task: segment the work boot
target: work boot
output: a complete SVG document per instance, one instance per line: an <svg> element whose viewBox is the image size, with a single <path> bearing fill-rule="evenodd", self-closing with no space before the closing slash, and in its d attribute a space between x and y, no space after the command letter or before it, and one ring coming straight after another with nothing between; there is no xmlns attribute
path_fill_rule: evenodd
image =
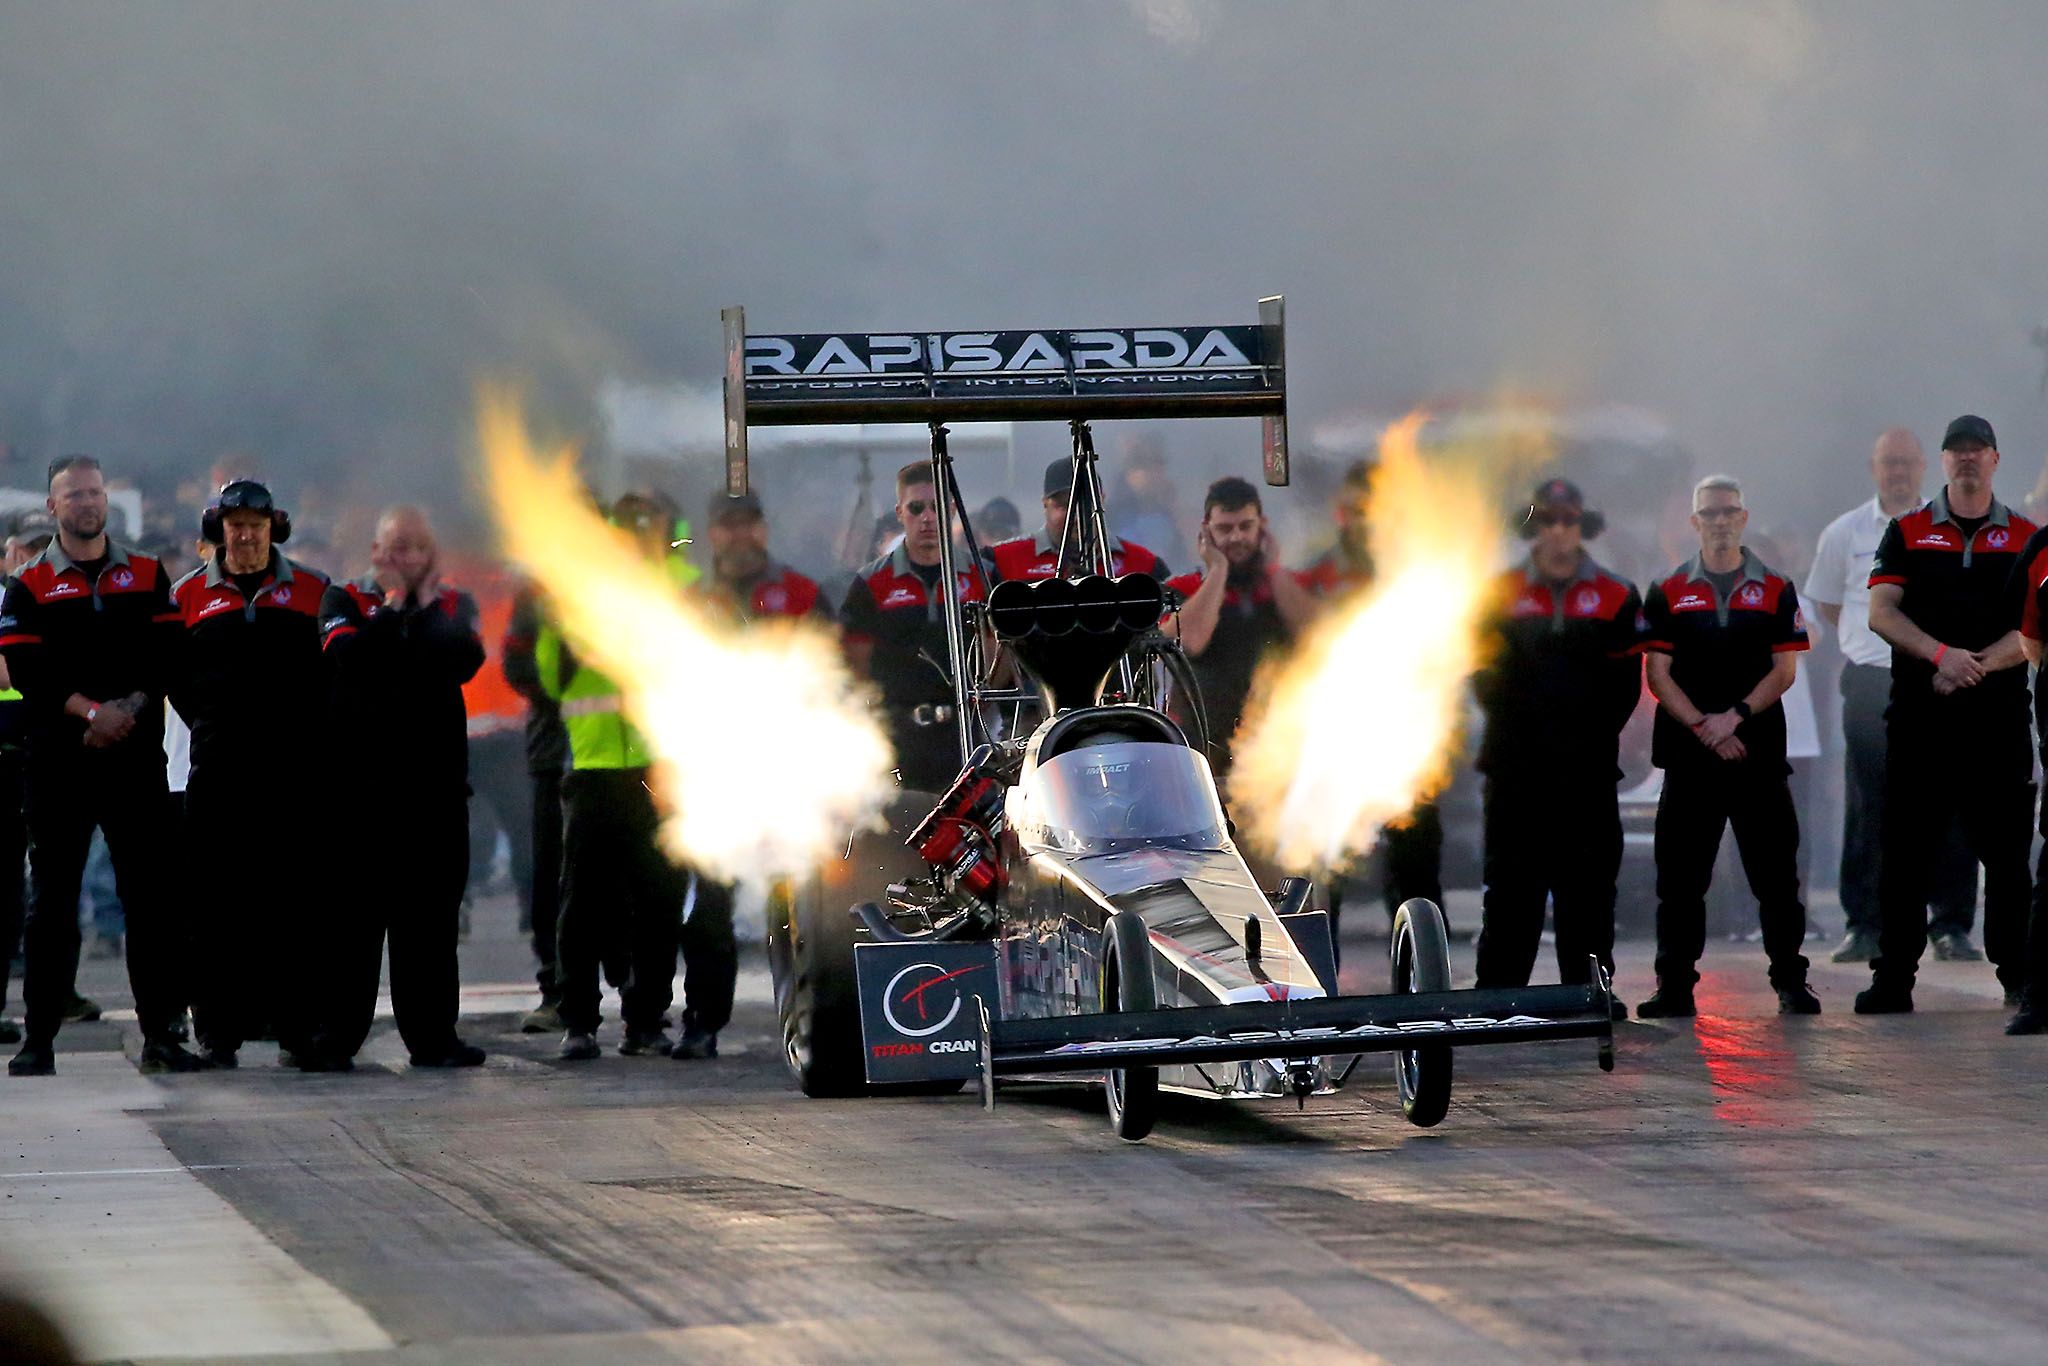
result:
<svg viewBox="0 0 2048 1366"><path fill-rule="evenodd" d="M1854 1012L1861 1015L1900 1013L1910 1013L1914 1010L1912 988L1874 981L1871 986L1858 993L1854 1003Z"/></svg>
<svg viewBox="0 0 2048 1366"><path fill-rule="evenodd" d="M1610 1022L1626 1022L1630 1017L1628 1005L1616 996L1610 999Z"/></svg>
<svg viewBox="0 0 2048 1366"><path fill-rule="evenodd" d="M2009 1036L2036 1035L2048 1032L2048 1010L2029 1004L2023 997L2023 1002L2004 1028L2004 1033Z"/></svg>
<svg viewBox="0 0 2048 1366"><path fill-rule="evenodd" d="M54 1074L54 1049L48 1045L31 1042L24 1045L8 1065L9 1076L38 1076Z"/></svg>
<svg viewBox="0 0 2048 1366"><path fill-rule="evenodd" d="M1879 950L1878 936L1866 930L1851 929L1830 956L1830 961L1838 964L1870 962L1877 957Z"/></svg>
<svg viewBox="0 0 2048 1366"><path fill-rule="evenodd" d="M10 1018L0 1017L0 1044L12 1044L21 1042L22 1035L20 1022Z"/></svg>
<svg viewBox="0 0 2048 1366"><path fill-rule="evenodd" d="M1636 1014L1640 1019L1669 1018L1691 1018L1697 1014L1693 991L1660 986L1650 998L1637 1005Z"/></svg>
<svg viewBox="0 0 2048 1366"><path fill-rule="evenodd" d="M601 1049L592 1032L570 1029L565 1031L558 1055L558 1059L565 1062L577 1062L595 1060L601 1056Z"/></svg>
<svg viewBox="0 0 2048 1366"><path fill-rule="evenodd" d="M1974 944L1966 933L1959 931L1936 932L1930 939L1934 958L1939 961L1974 962L1983 960L1983 954Z"/></svg>
<svg viewBox="0 0 2048 1366"><path fill-rule="evenodd" d="M524 1016L520 1025L520 1032L527 1034L553 1033L565 1029L559 1014L559 1006L557 1002L544 999L538 1007Z"/></svg>
<svg viewBox="0 0 2048 1366"><path fill-rule="evenodd" d="M1817 1015L1821 1013L1821 1003L1808 984L1800 983L1793 986L1777 989L1778 1013L1788 1015Z"/></svg>
<svg viewBox="0 0 2048 1366"><path fill-rule="evenodd" d="M691 1026L685 1028L680 1038L669 1052L670 1057L677 1060L714 1059L718 1056L716 1033Z"/></svg>
<svg viewBox="0 0 2048 1366"><path fill-rule="evenodd" d="M137 1061L138 1071L146 1075L207 1071L210 1065L202 1058L193 1054L177 1041L162 1037L144 1042Z"/></svg>
<svg viewBox="0 0 2048 1366"><path fill-rule="evenodd" d="M479 1066L483 1064L487 1056L484 1050L456 1039L443 1051L429 1055L411 1055L410 1064L416 1068L461 1068Z"/></svg>
<svg viewBox="0 0 2048 1366"><path fill-rule="evenodd" d="M650 1030L628 1028L618 1048L619 1054L623 1056L665 1055L670 1052L672 1042L665 1030L658 1027Z"/></svg>
<svg viewBox="0 0 2048 1366"><path fill-rule="evenodd" d="M63 1023L78 1023L99 1021L102 1016L101 1007L95 1002L78 994L74 989L63 1017Z"/></svg>

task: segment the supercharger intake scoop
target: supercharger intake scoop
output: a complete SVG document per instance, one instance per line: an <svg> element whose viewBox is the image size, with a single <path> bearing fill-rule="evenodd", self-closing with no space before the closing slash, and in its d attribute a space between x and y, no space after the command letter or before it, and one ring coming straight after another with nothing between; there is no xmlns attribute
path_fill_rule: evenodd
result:
<svg viewBox="0 0 2048 1366"><path fill-rule="evenodd" d="M1112 579L1100 575L1030 582L1011 580L996 585L988 599L988 620L999 639L1011 646L1018 660L1043 695L1048 714L1097 704L1112 668L1137 637L1157 623L1164 612L1164 594L1158 581L1148 574L1129 574Z"/></svg>

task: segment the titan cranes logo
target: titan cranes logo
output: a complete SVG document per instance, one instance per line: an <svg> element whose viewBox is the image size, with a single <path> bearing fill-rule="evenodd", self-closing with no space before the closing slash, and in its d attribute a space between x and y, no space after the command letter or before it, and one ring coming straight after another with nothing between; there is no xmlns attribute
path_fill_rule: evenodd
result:
<svg viewBox="0 0 2048 1366"><path fill-rule="evenodd" d="M893 976L884 990L882 1004L885 1017L891 1028L906 1038L923 1038L943 1031L953 1023L962 1008L963 1000L957 979L978 970L979 964L948 972L937 964L925 962L908 965Z"/></svg>
<svg viewBox="0 0 2048 1366"><path fill-rule="evenodd" d="M806 377L1110 371L1234 370L1256 366L1245 351L1246 338L1232 335L1252 328L1153 328L1120 330L794 336L750 336L745 339L745 375L750 378L779 376Z"/></svg>

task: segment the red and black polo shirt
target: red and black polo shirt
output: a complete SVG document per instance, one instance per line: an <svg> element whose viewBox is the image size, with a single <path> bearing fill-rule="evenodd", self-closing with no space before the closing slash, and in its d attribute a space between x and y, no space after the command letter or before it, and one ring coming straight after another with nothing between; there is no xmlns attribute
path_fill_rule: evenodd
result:
<svg viewBox="0 0 2048 1366"><path fill-rule="evenodd" d="M1370 555L1362 551L1353 551L1340 540L1313 561L1300 575L1302 583L1318 596L1326 599L1340 597L1368 586L1374 575L1374 567Z"/></svg>
<svg viewBox="0 0 2048 1366"><path fill-rule="evenodd" d="M401 608L390 605L374 579L328 585L321 604L322 648L330 670L334 737L344 774L354 781L389 782L403 778L405 795L442 799L465 790L467 778L467 713L461 689L485 662L477 604L470 594L445 585L426 601Z"/></svg>
<svg viewBox="0 0 2048 1366"><path fill-rule="evenodd" d="M698 590L706 600L727 613L746 619L826 615L818 584L795 570L779 564L770 564L763 573L745 585L730 586L713 577L700 581Z"/></svg>
<svg viewBox="0 0 2048 1366"><path fill-rule="evenodd" d="M848 642L869 642L874 647L869 671L887 706L900 709L926 703L951 703L954 699L950 678L939 565L914 565L902 545L858 571L840 611L840 624ZM980 602L987 596L987 579L978 567L956 568L956 584L960 602Z"/></svg>
<svg viewBox="0 0 2048 1366"><path fill-rule="evenodd" d="M999 542L988 548L987 555L993 566L995 580L1035 582L1053 577L1057 567L1059 546L1052 542L1046 529L1042 528L1036 533ZM1170 572L1159 556L1142 546L1112 537L1111 544L1112 577L1131 573L1145 573L1164 581Z"/></svg>
<svg viewBox="0 0 2048 1366"><path fill-rule="evenodd" d="M1700 712L1711 714L1725 711L1742 701L1773 668L1776 654L1809 649L1809 640L1792 582L1766 567L1747 547L1725 597L1708 577L1699 555L1651 587L1644 601L1643 650L1670 656L1673 679ZM1652 760L1660 767L1723 764L1686 727L1660 706L1654 722ZM1786 726L1783 706L1776 701L1742 723L1737 732L1751 763L1785 764Z"/></svg>
<svg viewBox="0 0 2048 1366"><path fill-rule="evenodd" d="M1900 609L1918 627L1939 642L1969 651L1985 649L2019 627L2030 596L2024 551L2038 527L1994 499L1986 517L1968 529L1953 515L1945 488L1928 503L1893 521L1881 538L1868 581L1872 587L1887 584L1901 587ZM2024 726L2027 689L2026 670L2015 668L1994 672L1977 685L1940 699L1933 691L1934 666L1927 661L1895 649L1892 670L1893 704L1915 706L1938 703L1976 710L1982 715L2008 715Z"/></svg>
<svg viewBox="0 0 2048 1366"><path fill-rule="evenodd" d="M1641 695L1642 603L1636 588L1582 554L1577 571L1568 580L1548 581L1527 561L1502 573L1495 581L1481 635L1490 647L1487 664L1474 676L1474 691L1488 719L1477 763L1481 771L1605 772L1616 769L1619 736Z"/></svg>
<svg viewBox="0 0 2048 1366"><path fill-rule="evenodd" d="M1293 636L1279 612L1270 579L1263 565L1247 573L1230 572L1216 627L1205 649L1198 655L1190 652L1188 658L1198 684L1210 740L1211 758L1220 768L1228 765L1230 743L1242 721L1257 666L1270 654L1286 648ZM1204 575L1197 569L1170 579L1166 586L1187 599L1201 587Z"/></svg>
<svg viewBox="0 0 2048 1366"><path fill-rule="evenodd" d="M2019 628L2025 638L2038 643L2048 640L2048 526L2034 531L2022 548L2015 569L2015 583L2011 586L2021 594L2021 616ZM2048 747L2048 688L2037 684L2034 690L2034 710L2037 736L2044 747Z"/></svg>
<svg viewBox="0 0 2048 1366"><path fill-rule="evenodd" d="M24 695L30 751L60 756L78 754L85 722L65 714L62 707L74 693L101 703L140 692L159 702L170 684L180 643L179 617L171 598L169 578L158 560L108 539L108 552L91 576L65 554L58 539L7 581L0 599L0 648L15 688ZM146 706L121 751L162 762L162 707Z"/></svg>
<svg viewBox="0 0 2048 1366"><path fill-rule="evenodd" d="M170 697L192 732L191 756L195 783L202 785L223 768L242 763L298 760L318 730L328 697L321 653L320 606L330 582L324 574L272 551L269 564L258 575L238 576L224 570L224 551L174 584L172 594L183 631L183 650Z"/></svg>

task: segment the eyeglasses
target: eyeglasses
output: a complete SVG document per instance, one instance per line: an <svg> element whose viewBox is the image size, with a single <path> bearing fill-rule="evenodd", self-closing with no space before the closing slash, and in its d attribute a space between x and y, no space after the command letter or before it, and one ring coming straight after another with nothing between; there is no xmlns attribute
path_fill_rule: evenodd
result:
<svg viewBox="0 0 2048 1366"><path fill-rule="evenodd" d="M1694 515L1704 521L1716 521L1731 520L1743 515L1746 509L1738 507L1718 507L1697 510Z"/></svg>

